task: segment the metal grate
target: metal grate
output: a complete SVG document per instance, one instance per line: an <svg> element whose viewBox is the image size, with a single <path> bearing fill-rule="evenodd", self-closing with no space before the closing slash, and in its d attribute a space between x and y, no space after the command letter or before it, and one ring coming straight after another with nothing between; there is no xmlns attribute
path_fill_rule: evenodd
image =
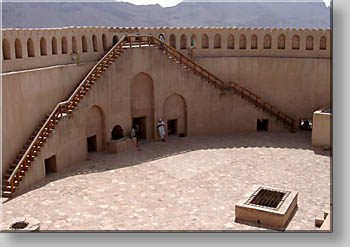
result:
<svg viewBox="0 0 350 247"><path fill-rule="evenodd" d="M249 198L245 204L256 206L269 209L278 210L289 195L290 193L289 191L277 190L268 188L260 187L249 197Z"/></svg>

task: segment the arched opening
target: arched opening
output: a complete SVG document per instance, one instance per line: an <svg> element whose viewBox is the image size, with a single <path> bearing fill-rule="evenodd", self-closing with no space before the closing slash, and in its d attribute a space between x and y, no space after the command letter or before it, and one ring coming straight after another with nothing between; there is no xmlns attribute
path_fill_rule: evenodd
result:
<svg viewBox="0 0 350 247"><path fill-rule="evenodd" d="M320 40L320 50L326 50L326 37L324 36L322 36Z"/></svg>
<svg viewBox="0 0 350 247"><path fill-rule="evenodd" d="M72 40L72 52L73 54L77 54L77 42L75 37L73 35Z"/></svg>
<svg viewBox="0 0 350 247"><path fill-rule="evenodd" d="M192 34L191 37L191 41L190 39L191 45L191 47L196 48L197 46L197 38L195 34Z"/></svg>
<svg viewBox="0 0 350 247"><path fill-rule="evenodd" d="M187 39L185 34L182 34L180 38L180 49L187 49Z"/></svg>
<svg viewBox="0 0 350 247"><path fill-rule="evenodd" d="M62 55L63 54L67 54L68 52L68 46L66 37L62 37L61 42Z"/></svg>
<svg viewBox="0 0 350 247"><path fill-rule="evenodd" d="M207 34L203 34L202 37L202 49L208 49L209 47L209 38Z"/></svg>
<svg viewBox="0 0 350 247"><path fill-rule="evenodd" d="M89 110L87 114L86 120L86 128L87 148L88 152L101 151L103 150L104 134L105 131L104 127L105 123L104 119L105 119L103 110L100 107L96 106L92 106Z"/></svg>
<svg viewBox="0 0 350 247"><path fill-rule="evenodd" d="M176 49L176 36L173 34L171 34L169 39L170 45L171 46Z"/></svg>
<svg viewBox="0 0 350 247"><path fill-rule="evenodd" d="M55 55L58 53L57 48L57 41L55 37L53 37L52 40L51 44L52 50L52 54Z"/></svg>
<svg viewBox="0 0 350 247"><path fill-rule="evenodd" d="M113 41L113 46L118 43L119 39L117 35L114 35L113 38L112 43Z"/></svg>
<svg viewBox="0 0 350 247"><path fill-rule="evenodd" d="M29 38L27 41L27 53L28 57L34 57L35 55L34 44L32 40L32 39Z"/></svg>
<svg viewBox="0 0 350 247"><path fill-rule="evenodd" d="M306 42L306 50L313 50L314 41L312 36L310 34L308 37L307 35Z"/></svg>
<svg viewBox="0 0 350 247"><path fill-rule="evenodd" d="M83 34L82 39L82 52L87 52L88 50L87 40L85 36Z"/></svg>
<svg viewBox="0 0 350 247"><path fill-rule="evenodd" d="M3 54L3 58L4 60L8 60L11 59L11 55L10 46L9 42L5 39L4 39L2 44Z"/></svg>
<svg viewBox="0 0 350 247"><path fill-rule="evenodd" d="M94 52L98 52L98 48L97 39L96 35L93 35L92 38L93 48Z"/></svg>
<svg viewBox="0 0 350 247"><path fill-rule="evenodd" d="M113 140L117 140L123 138L124 136L123 130L121 126L120 125L116 125L116 127L115 125L112 131L112 135L111 139Z"/></svg>
<svg viewBox="0 0 350 247"><path fill-rule="evenodd" d="M240 49L246 49L246 36L243 34L241 34L240 37Z"/></svg>
<svg viewBox="0 0 350 247"><path fill-rule="evenodd" d="M43 36L40 40L40 55L43 56L47 55L47 47L46 40Z"/></svg>
<svg viewBox="0 0 350 247"><path fill-rule="evenodd" d="M251 41L251 49L257 49L257 42L258 44L257 40L257 36L254 34L253 36L252 34Z"/></svg>
<svg viewBox="0 0 350 247"><path fill-rule="evenodd" d="M234 49L234 36L231 34L230 34L227 39L227 49Z"/></svg>
<svg viewBox="0 0 350 247"><path fill-rule="evenodd" d="M220 49L221 47L221 36L218 34L217 33L214 37L214 49Z"/></svg>
<svg viewBox="0 0 350 247"><path fill-rule="evenodd" d="M21 41L18 39L16 39L15 42L15 55L16 59L24 57L22 55L22 48Z"/></svg>
<svg viewBox="0 0 350 247"><path fill-rule="evenodd" d="M139 131L138 135L141 139L145 139L149 140L154 138L154 131L155 127L154 122L154 85L153 80L151 76L145 73L141 72L136 75L132 80L130 85L131 115L133 124L137 124Z"/></svg>
<svg viewBox="0 0 350 247"><path fill-rule="evenodd" d="M163 115L164 121L167 125L167 129L166 133L169 135L187 136L187 119L186 106L185 99L181 96L177 94L173 95L169 96L165 101L163 105Z"/></svg>
<svg viewBox="0 0 350 247"><path fill-rule="evenodd" d="M279 34L278 41L278 49L285 49L285 38L286 40L285 35L281 34L280 36Z"/></svg>
<svg viewBox="0 0 350 247"><path fill-rule="evenodd" d="M268 33L266 36L265 34L264 41L263 45L264 49L271 49L271 45L272 39L270 35Z"/></svg>
<svg viewBox="0 0 350 247"><path fill-rule="evenodd" d="M292 38L292 49L295 50L299 50L300 48L300 39L298 35L294 35Z"/></svg>
<svg viewBox="0 0 350 247"><path fill-rule="evenodd" d="M102 37L103 50L106 51L108 50L107 43L107 39L105 34L103 34Z"/></svg>

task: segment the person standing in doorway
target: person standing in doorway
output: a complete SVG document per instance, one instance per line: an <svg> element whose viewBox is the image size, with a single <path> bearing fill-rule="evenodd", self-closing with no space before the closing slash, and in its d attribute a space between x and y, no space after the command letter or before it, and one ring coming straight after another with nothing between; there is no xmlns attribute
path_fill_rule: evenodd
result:
<svg viewBox="0 0 350 247"><path fill-rule="evenodd" d="M156 126L160 137L163 142L165 142L165 125L164 121L160 118L158 121Z"/></svg>

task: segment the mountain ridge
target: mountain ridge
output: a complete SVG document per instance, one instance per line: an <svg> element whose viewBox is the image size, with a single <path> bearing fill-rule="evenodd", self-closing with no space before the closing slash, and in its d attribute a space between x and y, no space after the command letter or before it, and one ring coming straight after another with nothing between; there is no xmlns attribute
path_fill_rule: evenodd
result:
<svg viewBox="0 0 350 247"><path fill-rule="evenodd" d="M323 2L257 2L253 3L241 2L213 2L209 3L203 2L194 3L182 2L175 6L163 8L159 4L149 5L136 5L124 2L87 2L83 3L79 2L24 2L20 3L16 2L2 2L2 8L3 28L45 28L73 26L113 26L144 27L198 27L202 26L215 27L251 27L302 28L321 28L325 29L330 27L330 8L326 6Z"/></svg>

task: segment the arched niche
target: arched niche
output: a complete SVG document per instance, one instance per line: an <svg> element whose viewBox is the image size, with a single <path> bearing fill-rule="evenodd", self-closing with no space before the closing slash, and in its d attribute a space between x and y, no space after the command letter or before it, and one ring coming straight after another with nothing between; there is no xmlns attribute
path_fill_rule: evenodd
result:
<svg viewBox="0 0 350 247"><path fill-rule="evenodd" d="M180 38L180 49L187 49L187 38L185 34L182 34Z"/></svg>
<svg viewBox="0 0 350 247"><path fill-rule="evenodd" d="M111 139L114 140L118 140L124 137L124 132L121 126L119 125L115 125L112 130L111 135Z"/></svg>
<svg viewBox="0 0 350 247"><path fill-rule="evenodd" d="M61 42L61 46L62 52L61 50L62 54L68 54L68 45L66 37L62 37Z"/></svg>
<svg viewBox="0 0 350 247"><path fill-rule="evenodd" d="M322 36L320 40L320 45L319 49L322 50L326 50L326 45L327 41L325 36Z"/></svg>
<svg viewBox="0 0 350 247"><path fill-rule="evenodd" d="M257 37L254 33L251 38L251 49L257 49L258 45L258 42Z"/></svg>
<svg viewBox="0 0 350 247"><path fill-rule="evenodd" d="M197 36L194 34L191 35L191 39L190 41L191 43L190 42L191 47L196 48L197 48Z"/></svg>
<svg viewBox="0 0 350 247"><path fill-rule="evenodd" d="M209 38L207 34L203 34L202 37L202 49L208 49L209 47Z"/></svg>
<svg viewBox="0 0 350 247"><path fill-rule="evenodd" d="M292 49L295 50L299 50L300 48L300 39L298 35L294 35L292 38Z"/></svg>
<svg viewBox="0 0 350 247"><path fill-rule="evenodd" d="M72 40L72 52L73 54L77 54L77 42L75 37L73 35Z"/></svg>
<svg viewBox="0 0 350 247"><path fill-rule="evenodd" d="M152 77L148 74L143 72L139 72L131 81L130 86L130 96L131 116L133 124L138 124L140 131L139 135L142 140L143 136L145 139L149 140L154 138L154 130L155 126L154 121L154 85Z"/></svg>
<svg viewBox="0 0 350 247"><path fill-rule="evenodd" d="M242 49L246 49L246 36L243 34L241 34L239 40L240 47L238 48Z"/></svg>
<svg viewBox="0 0 350 247"><path fill-rule="evenodd" d="M231 34L230 34L227 39L227 49L234 49L234 36Z"/></svg>
<svg viewBox="0 0 350 247"><path fill-rule="evenodd" d="M221 36L218 34L217 33L214 37L214 49L220 49L221 47Z"/></svg>
<svg viewBox="0 0 350 247"><path fill-rule="evenodd" d="M47 47L46 40L43 36L40 40L40 55L42 56L46 56L47 54Z"/></svg>
<svg viewBox="0 0 350 247"><path fill-rule="evenodd" d="M82 37L82 52L88 52L88 49L87 40L84 34Z"/></svg>
<svg viewBox="0 0 350 247"><path fill-rule="evenodd" d="M113 36L112 44L113 42L113 46L118 43L119 39L120 38L116 35Z"/></svg>
<svg viewBox="0 0 350 247"><path fill-rule="evenodd" d="M95 145L95 151L101 151L104 149L105 123L105 115L103 110L98 106L94 105L89 110L85 119L86 127L86 131L87 147L88 151L91 150L91 145Z"/></svg>
<svg viewBox="0 0 350 247"><path fill-rule="evenodd" d="M52 54L52 55L56 55L58 52L57 45L57 41L55 37L53 37L51 42Z"/></svg>
<svg viewBox="0 0 350 247"><path fill-rule="evenodd" d="M312 36L310 34L308 37L307 35L306 42L306 50L313 50L314 42L314 40Z"/></svg>
<svg viewBox="0 0 350 247"><path fill-rule="evenodd" d="M166 98L163 105L163 119L166 124L167 128L166 127L167 132L166 133L170 135L180 135L182 134L186 136L187 134L187 109L185 100L183 96L176 94L174 94Z"/></svg>
<svg viewBox="0 0 350 247"><path fill-rule="evenodd" d="M176 49L176 36L173 34L171 34L169 38L169 40L170 46L171 46Z"/></svg>
<svg viewBox="0 0 350 247"><path fill-rule="evenodd" d="M27 41L27 53L28 57L34 57L35 55L34 43L33 43L32 39L29 38Z"/></svg>
<svg viewBox="0 0 350 247"><path fill-rule="evenodd" d="M268 34L264 36L263 47L265 49L271 49L272 40L271 35Z"/></svg>
<svg viewBox="0 0 350 247"><path fill-rule="evenodd" d="M108 50L107 41L106 35L104 34L103 33L102 38L103 50L106 51Z"/></svg>
<svg viewBox="0 0 350 247"><path fill-rule="evenodd" d="M22 52L22 45L20 40L18 39L16 39L15 42L15 57L17 58L21 58L23 57Z"/></svg>
<svg viewBox="0 0 350 247"><path fill-rule="evenodd" d="M281 34L280 34L278 38L278 49L285 49L285 42L286 38L285 35Z"/></svg>
<svg viewBox="0 0 350 247"><path fill-rule="evenodd" d="M94 52L98 52L98 46L97 39L96 35L94 35L92 36L92 40L93 48Z"/></svg>

